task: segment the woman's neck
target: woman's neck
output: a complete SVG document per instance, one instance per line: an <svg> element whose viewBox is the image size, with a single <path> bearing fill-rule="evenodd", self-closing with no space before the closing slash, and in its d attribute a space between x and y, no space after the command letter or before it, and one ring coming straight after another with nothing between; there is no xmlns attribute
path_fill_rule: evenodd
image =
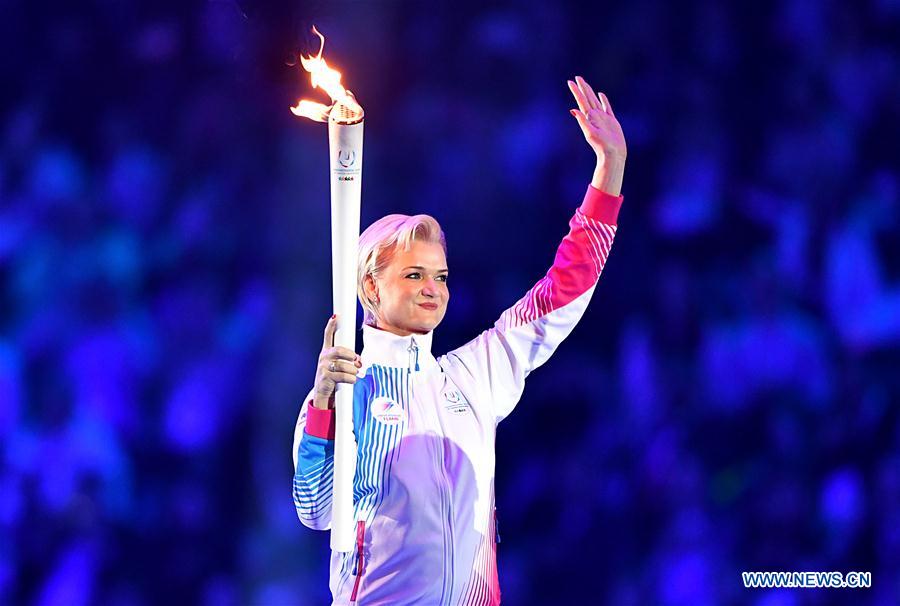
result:
<svg viewBox="0 0 900 606"><path fill-rule="evenodd" d="M393 326L388 325L384 325L377 321L375 324L370 324L373 328L394 334L402 337L409 336L413 334L424 335L429 331L413 331L401 329Z"/></svg>

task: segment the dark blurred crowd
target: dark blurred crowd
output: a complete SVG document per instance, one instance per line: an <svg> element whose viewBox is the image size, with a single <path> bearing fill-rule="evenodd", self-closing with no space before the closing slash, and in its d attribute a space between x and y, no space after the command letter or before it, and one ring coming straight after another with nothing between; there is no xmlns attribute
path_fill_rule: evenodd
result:
<svg viewBox="0 0 900 606"><path fill-rule="evenodd" d="M432 214L448 236L451 303L433 341L436 356L478 335L543 275L590 180L594 160L572 117L566 80L580 74L608 96L625 132L629 151L617 240L586 316L553 358L531 376L519 407L498 429L497 493L500 584L506 604L713 605L900 604L900 208L900 1L848 3L795 0L775 3L661 2L596 3L250 2L118 3L107 1L55 6L5 3L0 10L3 82L0 149L0 604L139 606L143 604L328 604L328 535L302 528L292 507L290 447L300 400L309 390L331 305L327 136L325 126L294 117L288 109L300 96L325 101L296 64L297 52L316 52L313 24L326 35L325 54L366 109L362 227L391 212ZM871 590L744 590L740 572L755 570L872 571Z"/></svg>

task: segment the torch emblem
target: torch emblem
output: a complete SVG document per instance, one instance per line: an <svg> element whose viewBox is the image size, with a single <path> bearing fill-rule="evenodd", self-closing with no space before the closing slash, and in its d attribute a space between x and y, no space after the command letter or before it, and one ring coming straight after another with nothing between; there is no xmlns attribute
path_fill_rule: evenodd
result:
<svg viewBox="0 0 900 606"><path fill-rule="evenodd" d="M356 152L352 150L349 151L339 150L338 161L343 168L349 168L355 164L356 158Z"/></svg>

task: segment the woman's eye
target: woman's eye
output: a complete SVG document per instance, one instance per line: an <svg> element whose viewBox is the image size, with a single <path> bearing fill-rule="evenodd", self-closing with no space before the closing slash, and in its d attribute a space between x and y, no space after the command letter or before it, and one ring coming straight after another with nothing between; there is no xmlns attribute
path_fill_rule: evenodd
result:
<svg viewBox="0 0 900 606"><path fill-rule="evenodd" d="M414 272L409 274L405 277L410 278L417 278L421 277L419 272ZM436 279L444 282L447 282L448 276L443 274L438 276L437 275Z"/></svg>

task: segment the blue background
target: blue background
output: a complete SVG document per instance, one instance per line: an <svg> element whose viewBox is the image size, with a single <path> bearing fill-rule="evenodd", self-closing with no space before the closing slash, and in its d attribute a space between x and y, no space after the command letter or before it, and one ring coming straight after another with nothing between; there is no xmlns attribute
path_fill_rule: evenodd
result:
<svg viewBox="0 0 900 606"><path fill-rule="evenodd" d="M310 389L331 303L327 138L325 125L296 118L287 110L299 97L322 98L296 66L296 51L316 52L313 23L327 36L325 53L366 109L362 226L392 212L433 214L448 238L451 304L433 340L436 355L460 345L487 327L544 274L592 175L593 156L572 116L566 80L579 73L610 98L629 143L620 231L593 300L582 322L549 362L530 377L520 406L498 429L499 572L505 604L707 605L895 604L900 602L900 260L898 252L898 160L900 153L900 4L897 0L746 2L632 0L624 3L124 2L3 3L0 9L0 285L0 602L19 604L326 604L328 535L301 527L291 503L291 439L301 399ZM871 570L870 590L745 590L741 570Z"/></svg>

